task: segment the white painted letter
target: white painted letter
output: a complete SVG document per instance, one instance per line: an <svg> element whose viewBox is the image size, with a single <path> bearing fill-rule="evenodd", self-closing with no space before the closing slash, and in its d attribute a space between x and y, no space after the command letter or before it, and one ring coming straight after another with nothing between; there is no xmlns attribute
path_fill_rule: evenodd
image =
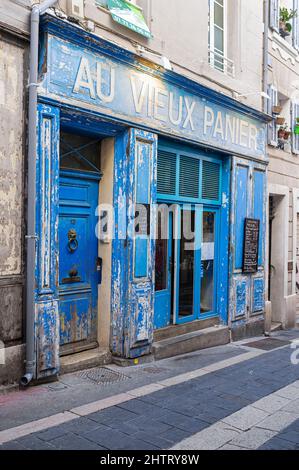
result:
<svg viewBox="0 0 299 470"><path fill-rule="evenodd" d="M230 136L230 141L233 143L235 143L235 133L236 123L236 119L235 117L231 117L228 113L226 116L226 140L228 141Z"/></svg>
<svg viewBox="0 0 299 470"><path fill-rule="evenodd" d="M248 147L249 135L249 123L243 120L241 120L240 123L240 145L244 147ZM247 140L245 141L244 142L244 137Z"/></svg>
<svg viewBox="0 0 299 470"><path fill-rule="evenodd" d="M97 62L97 94L100 99L104 102L109 103L113 101L115 96L115 69L111 67L110 70L110 91L109 95L106 95L102 93L102 64L99 62Z"/></svg>
<svg viewBox="0 0 299 470"><path fill-rule="evenodd" d="M89 62L87 58L82 57L81 61L77 75L76 80L73 91L75 93L79 93L81 87L89 90L90 95L92 99L96 99L95 91L93 82L91 74Z"/></svg>
<svg viewBox="0 0 299 470"><path fill-rule="evenodd" d="M204 122L204 134L207 134L208 128L210 128L213 126L214 122L214 113L212 109L208 107L205 107Z"/></svg>
<svg viewBox="0 0 299 470"><path fill-rule="evenodd" d="M190 121L190 126L193 131L195 130L193 122L193 118L192 115L194 111L196 103L195 101L192 101L191 106L187 97L184 98L187 112L187 116L185 121L183 125L183 129L184 127L185 129Z"/></svg>
<svg viewBox="0 0 299 470"><path fill-rule="evenodd" d="M167 119L166 115L163 115L159 114L159 108L161 109L165 109L165 102L164 104L161 100L160 102L160 96L164 96L168 98L168 92L162 89L156 87L155 92L154 112L154 117L159 120L164 121L168 120Z"/></svg>
<svg viewBox="0 0 299 470"><path fill-rule="evenodd" d="M169 107L169 116L170 122L174 125L180 125L181 121L182 121L183 101L183 97L181 96L179 96L179 103L178 118L176 119L175 120L173 111L174 103L174 96L173 92L170 92Z"/></svg>
<svg viewBox="0 0 299 470"><path fill-rule="evenodd" d="M250 125L250 129L249 136L250 134L249 141L250 141L249 146L255 150L257 150L258 147L257 142L258 130L256 126L254 125Z"/></svg>
<svg viewBox="0 0 299 470"><path fill-rule="evenodd" d="M132 75L131 76L131 84L133 95L135 109L137 113L141 113L143 106L148 86L145 80L143 81L142 82L142 87L138 98L136 83L136 77Z"/></svg>
<svg viewBox="0 0 299 470"><path fill-rule="evenodd" d="M216 122L214 131L213 136L213 137L217 137L217 134L220 134L222 139L224 140L224 132L223 128L222 113L219 111L217 114Z"/></svg>

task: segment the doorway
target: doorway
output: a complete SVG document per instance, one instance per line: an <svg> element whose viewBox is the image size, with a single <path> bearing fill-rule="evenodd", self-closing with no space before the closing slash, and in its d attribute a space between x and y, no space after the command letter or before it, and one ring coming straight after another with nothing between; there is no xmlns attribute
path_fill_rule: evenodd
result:
<svg viewBox="0 0 299 470"><path fill-rule="evenodd" d="M155 329L161 329L173 324L177 325L211 317L217 316L217 288L216 269L218 253L217 236L218 210L200 205L175 205L169 206L163 205L163 210L158 210L157 225L156 256L155 272L156 284L154 322Z"/></svg>
<svg viewBox="0 0 299 470"><path fill-rule="evenodd" d="M88 137L62 133L60 151L61 155L60 164L59 199L59 225L58 229L59 241L59 305L60 327L60 355L65 355L90 349L98 346L98 287L100 280L100 260L98 256L98 241L95 228L98 221L96 214L96 209L99 203L99 187L101 176L99 168L100 164L100 146L98 141Z"/></svg>

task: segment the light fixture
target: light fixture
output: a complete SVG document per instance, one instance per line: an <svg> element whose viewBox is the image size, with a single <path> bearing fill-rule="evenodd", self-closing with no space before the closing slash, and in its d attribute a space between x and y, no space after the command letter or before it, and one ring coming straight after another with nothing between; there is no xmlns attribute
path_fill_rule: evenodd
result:
<svg viewBox="0 0 299 470"><path fill-rule="evenodd" d="M174 69L173 68L170 61L166 56L158 54L159 53L152 52L146 49L142 46L137 44L136 49L137 53L142 57L146 58L146 56L156 57L154 58L157 60L153 60L155 63L161 66L166 70L172 71Z"/></svg>
<svg viewBox="0 0 299 470"><path fill-rule="evenodd" d="M261 97L266 99L269 100L271 99L269 95L267 93L258 91L256 92L254 92L246 94L240 94L236 92L233 93L233 97L236 99L243 98L247 98L249 96L260 95Z"/></svg>

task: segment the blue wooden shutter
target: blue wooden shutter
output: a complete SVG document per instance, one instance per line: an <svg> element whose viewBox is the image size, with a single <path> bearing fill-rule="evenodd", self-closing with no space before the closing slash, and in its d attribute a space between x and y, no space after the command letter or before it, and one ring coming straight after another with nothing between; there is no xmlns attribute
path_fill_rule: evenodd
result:
<svg viewBox="0 0 299 470"><path fill-rule="evenodd" d="M181 155L180 157L180 161L179 182L180 180L179 189L179 195L183 197L187 197L199 199L199 179L200 161L197 159L192 157Z"/></svg>
<svg viewBox="0 0 299 470"><path fill-rule="evenodd" d="M293 19L293 47L298 50L299 48L299 0L294 0L293 3L293 9L297 11L297 17L296 15Z"/></svg>
<svg viewBox="0 0 299 470"><path fill-rule="evenodd" d="M292 148L292 153L299 155L299 135L295 135L294 130L294 128L296 124L296 118L299 117L299 103L297 102L292 102L291 105L291 129L292 135L291 133L292 138L291 142Z"/></svg>
<svg viewBox="0 0 299 470"><path fill-rule="evenodd" d="M273 107L278 105L278 92L275 86L271 85L269 85L268 90L268 95L270 96L270 100L268 100L268 113L269 115L273 115L272 109ZM269 123L268 124L268 144L273 146L277 146L278 142L277 133L276 123L274 117L273 120Z"/></svg>
<svg viewBox="0 0 299 470"><path fill-rule="evenodd" d="M219 163L203 160L202 165L202 198L211 201L218 201L220 198L220 185L221 167Z"/></svg>
<svg viewBox="0 0 299 470"><path fill-rule="evenodd" d="M279 30L279 0L270 0L270 27L274 30L278 32Z"/></svg>
<svg viewBox="0 0 299 470"><path fill-rule="evenodd" d="M176 172L177 164L176 153L165 151L160 149L158 150L157 169L157 192L160 194L165 194L176 195Z"/></svg>

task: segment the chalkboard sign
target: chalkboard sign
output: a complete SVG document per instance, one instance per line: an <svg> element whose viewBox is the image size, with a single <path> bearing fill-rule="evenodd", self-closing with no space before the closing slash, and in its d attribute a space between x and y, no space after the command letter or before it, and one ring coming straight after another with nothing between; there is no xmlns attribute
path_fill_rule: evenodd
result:
<svg viewBox="0 0 299 470"><path fill-rule="evenodd" d="M252 274L258 272L258 254L259 240L260 224L260 220L247 218L245 219L244 236L244 241L243 264L243 274Z"/></svg>

